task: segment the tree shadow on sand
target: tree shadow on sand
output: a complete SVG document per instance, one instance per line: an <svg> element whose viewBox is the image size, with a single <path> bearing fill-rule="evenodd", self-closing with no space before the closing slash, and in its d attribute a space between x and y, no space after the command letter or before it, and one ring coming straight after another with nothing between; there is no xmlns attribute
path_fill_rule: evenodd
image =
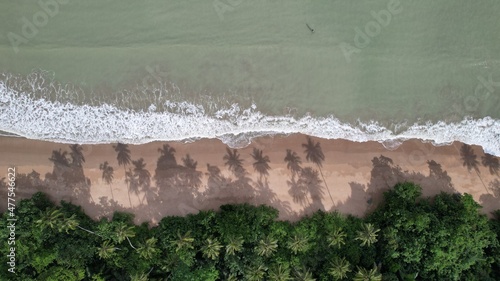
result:
<svg viewBox="0 0 500 281"><path fill-rule="evenodd" d="M420 185L425 193L429 195L435 195L441 192L456 193L454 186L450 177L440 164L433 160L427 161L429 172L427 175L413 171L403 170L399 165L395 165L392 159L382 155L372 159L372 168L370 180L366 186L360 183L354 182L350 182L351 194L348 199L341 203L336 204L333 208L343 212L352 212L364 208L364 212L368 212L372 210L382 202L384 192L392 188L396 183L405 181L414 182Z"/></svg>
<svg viewBox="0 0 500 281"><path fill-rule="evenodd" d="M256 205L263 204L270 205L276 208L280 211L280 216L285 216L290 217L292 213L290 205L286 202L280 200L277 195L270 187L267 179L270 161L268 156L264 156L261 150L254 149L252 155L254 162L252 166L259 174L259 178L254 182L250 177L250 175L243 166L243 162L237 149L231 149L227 148L223 159L229 175L224 175L218 167L207 164L207 175L208 177L206 189L200 197L200 202L203 209L227 204L250 203Z"/></svg>
<svg viewBox="0 0 500 281"><path fill-rule="evenodd" d="M489 206L495 206L495 209L498 209L498 207L500 200L500 180L498 179L494 179L496 180L491 181L488 186L492 193L488 194L484 194L480 196L480 201L482 205Z"/></svg>
<svg viewBox="0 0 500 281"><path fill-rule="evenodd" d="M84 174L83 165L85 161L83 154L83 148L79 145L75 144L70 146L70 153L61 149L52 151L52 155L49 159L53 164L53 172L45 175L44 183L48 188L63 191L70 189L72 193L72 197L81 199L90 198L91 201L94 201L90 193L91 184L90 179L86 178Z"/></svg>
<svg viewBox="0 0 500 281"><path fill-rule="evenodd" d="M463 166L466 167L469 172L469 173L473 170L475 171L483 186L488 193L490 193L489 192L480 174L479 165L479 161L477 160L477 156L471 146L466 144L463 144L460 149L460 153L461 159L463 163Z"/></svg>

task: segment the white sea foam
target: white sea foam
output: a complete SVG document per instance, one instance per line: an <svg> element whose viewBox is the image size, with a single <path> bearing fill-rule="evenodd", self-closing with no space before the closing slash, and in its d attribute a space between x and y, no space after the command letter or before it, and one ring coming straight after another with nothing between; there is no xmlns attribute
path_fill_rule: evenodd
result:
<svg viewBox="0 0 500 281"><path fill-rule="evenodd" d="M478 119L465 118L462 122L449 124L442 122L412 125L398 135L375 122L365 123L358 122L355 126L342 122L334 117L319 118L308 116L297 118L286 116L267 116L261 113L255 105L244 109L235 104L227 108L221 108L213 114L207 114L203 106L184 102L167 102L163 105L169 112L158 112L154 103L145 111L124 110L109 104L104 104L96 106L82 105L37 99L9 88L0 81L0 130L35 139L72 143L105 143L120 142L138 144L157 140L170 141L191 140L201 138L218 138L230 146L237 147L248 145L252 138L264 135L300 133L330 139L345 139L358 142L369 141L379 141L391 149L396 148L403 140L415 138L430 141L436 146L456 141L482 146L486 152L500 157L500 122L489 117Z"/></svg>

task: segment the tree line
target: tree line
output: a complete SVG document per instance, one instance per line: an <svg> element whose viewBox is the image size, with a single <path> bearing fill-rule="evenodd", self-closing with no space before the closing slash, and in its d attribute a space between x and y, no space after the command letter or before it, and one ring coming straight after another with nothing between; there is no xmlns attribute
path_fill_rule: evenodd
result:
<svg viewBox="0 0 500 281"><path fill-rule="evenodd" d="M23 200L17 205L16 240L16 275L6 271L6 256L2 254L1 261L3 269L0 273L0 280L239 280L500 280L500 210L490 219L479 213L480 205L469 195L442 193L431 198L422 198L420 186L405 181L384 193L384 201L371 213L364 218L319 210L296 222L278 221L278 210L265 205L253 206L246 204L222 205L218 211L204 211L183 217L172 216L164 217L154 228L147 224L135 225L131 214L116 212L111 219L91 220L80 207L63 201L55 205L44 193L36 193L29 199ZM7 249L7 213L3 213L0 222L1 249Z"/></svg>

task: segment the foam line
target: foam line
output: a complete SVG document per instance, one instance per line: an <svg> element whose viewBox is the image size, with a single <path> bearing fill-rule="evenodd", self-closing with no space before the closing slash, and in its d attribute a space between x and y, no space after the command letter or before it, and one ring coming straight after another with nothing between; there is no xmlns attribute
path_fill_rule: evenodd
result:
<svg viewBox="0 0 500 281"><path fill-rule="evenodd" d="M95 106L56 102L43 99L34 99L28 94L16 92L0 81L0 130L20 135L31 139L48 140L58 142L88 144L120 142L134 144L139 144L154 141L178 141L201 138L217 138L232 147L240 147L248 144L251 138L264 135L301 133L328 139L345 139L358 142L369 141L378 141L383 143L389 148L395 148L402 140L414 138L430 141L436 145L448 144L454 141L459 141L469 144L482 146L487 153L500 156L500 122L489 117L478 119L467 118L460 122L450 124L443 122L420 124L415 124L399 134L395 134L375 121L353 125L343 122L334 117L316 117L306 116L299 118L284 116L267 116L258 111L257 106L253 105L249 108L241 109L236 103L228 108L223 108L210 115L205 113L203 106L182 102L168 102L165 106L176 112L157 112L153 104L148 111L123 110L109 104Z"/></svg>

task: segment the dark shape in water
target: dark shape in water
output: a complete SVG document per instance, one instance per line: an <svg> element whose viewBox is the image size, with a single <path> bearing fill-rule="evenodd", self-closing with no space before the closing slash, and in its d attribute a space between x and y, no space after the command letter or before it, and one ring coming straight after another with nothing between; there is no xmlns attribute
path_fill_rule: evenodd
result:
<svg viewBox="0 0 500 281"><path fill-rule="evenodd" d="M314 33L316 31L312 28L306 23L306 25L311 32L312 33Z"/></svg>

